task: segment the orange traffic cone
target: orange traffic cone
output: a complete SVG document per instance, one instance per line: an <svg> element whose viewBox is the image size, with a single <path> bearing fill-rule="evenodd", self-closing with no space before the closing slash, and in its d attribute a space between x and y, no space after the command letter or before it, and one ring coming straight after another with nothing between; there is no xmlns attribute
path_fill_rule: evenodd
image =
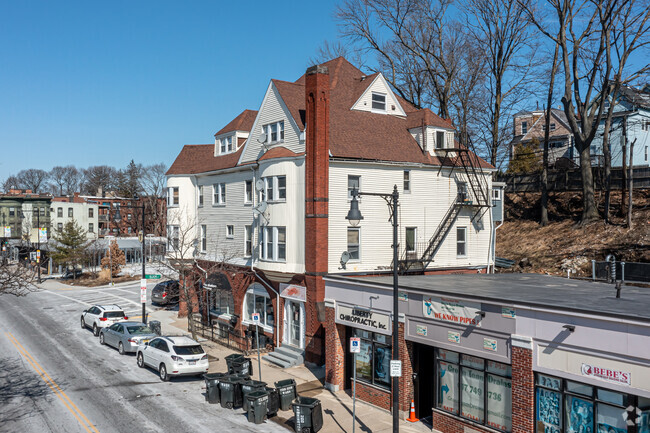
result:
<svg viewBox="0 0 650 433"><path fill-rule="evenodd" d="M418 419L417 419L415 415L414 401L413 398L411 402L410 415L408 419L407 417L407 421L412 422L417 422L420 420Z"/></svg>

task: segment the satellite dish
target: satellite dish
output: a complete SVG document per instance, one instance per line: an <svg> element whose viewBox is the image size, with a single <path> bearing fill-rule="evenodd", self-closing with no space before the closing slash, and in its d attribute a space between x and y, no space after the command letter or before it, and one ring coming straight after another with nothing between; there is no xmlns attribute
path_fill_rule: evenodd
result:
<svg viewBox="0 0 650 433"><path fill-rule="evenodd" d="M267 134L265 133L261 133L258 137L258 142L263 143L265 143L267 140Z"/></svg>
<svg viewBox="0 0 650 433"><path fill-rule="evenodd" d="M255 187L258 192L263 191L265 186L265 184L264 180L260 179L258 179L255 184Z"/></svg>
<svg viewBox="0 0 650 433"><path fill-rule="evenodd" d="M268 204L267 206L267 202L263 201L262 201L255 207L253 209L256 214L262 214L266 211Z"/></svg>
<svg viewBox="0 0 650 433"><path fill-rule="evenodd" d="M339 269L346 269L346 265L347 263L350 259L350 253L346 251L344 251L341 256L340 262L341 266Z"/></svg>

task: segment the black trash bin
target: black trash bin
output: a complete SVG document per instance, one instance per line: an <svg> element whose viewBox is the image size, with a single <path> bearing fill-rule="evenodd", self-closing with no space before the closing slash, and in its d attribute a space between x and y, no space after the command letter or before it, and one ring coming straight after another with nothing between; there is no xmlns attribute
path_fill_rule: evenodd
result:
<svg viewBox="0 0 650 433"><path fill-rule="evenodd" d="M245 357L241 354L232 354L225 357L226 362L228 371L228 373L232 374L233 373L232 368L232 364L234 360L238 360L243 358Z"/></svg>
<svg viewBox="0 0 650 433"><path fill-rule="evenodd" d="M320 400L314 398L304 397L297 397L292 404L295 417L295 432L300 433L316 433L322 428L323 424L322 409Z"/></svg>
<svg viewBox="0 0 650 433"><path fill-rule="evenodd" d="M257 424L262 424L265 419L267 414L268 392L264 390L260 390L258 391L254 391L248 394L246 397L248 409L247 411L248 421Z"/></svg>
<svg viewBox="0 0 650 433"><path fill-rule="evenodd" d="M230 373L233 374L245 374L250 375L252 372L252 366L250 358L241 357L243 358L235 359L232 361Z"/></svg>
<svg viewBox="0 0 650 433"><path fill-rule="evenodd" d="M266 382L259 381L255 380L245 380L241 382L242 396L243 407L244 411L248 412L248 402L246 396L252 392L259 391L265 391L266 387Z"/></svg>
<svg viewBox="0 0 650 433"><path fill-rule="evenodd" d="M269 396L267 404L267 418L271 418L277 415L280 406L280 402L279 395L277 389L270 387L266 387L266 391L268 392Z"/></svg>
<svg viewBox="0 0 650 433"><path fill-rule="evenodd" d="M224 373L205 373L204 377L206 385L206 400L211 404L217 404L220 402L219 383L222 378L227 375Z"/></svg>
<svg viewBox="0 0 650 433"><path fill-rule="evenodd" d="M220 395L220 402L222 407L232 409L241 407L242 403L241 383L246 379L236 376L238 375L227 375L220 379L219 385Z"/></svg>
<svg viewBox="0 0 650 433"><path fill-rule="evenodd" d="M161 322L156 320L150 320L148 324L149 328L153 331L152 332L159 336L162 334L161 329Z"/></svg>
<svg viewBox="0 0 650 433"><path fill-rule="evenodd" d="M296 388L296 384L294 379L287 379L275 383L276 388L278 391L280 399L280 410L291 410L293 400L297 397Z"/></svg>

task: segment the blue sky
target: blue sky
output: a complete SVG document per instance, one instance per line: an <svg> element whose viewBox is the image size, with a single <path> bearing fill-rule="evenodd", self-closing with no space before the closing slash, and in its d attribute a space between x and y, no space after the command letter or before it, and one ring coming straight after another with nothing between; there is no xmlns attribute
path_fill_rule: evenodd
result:
<svg viewBox="0 0 650 433"><path fill-rule="evenodd" d="M71 164L81 167L105 164L123 168L132 159L145 165L160 162L171 164L183 145L213 143L213 134L244 109L258 109L270 79L295 80L302 74L321 43L335 38L337 30L332 15L336 2L253 1L249 2L141 0L101 2L91 1L20 1L2 1L0 35L0 181L22 169L37 168L48 170L54 166Z"/></svg>

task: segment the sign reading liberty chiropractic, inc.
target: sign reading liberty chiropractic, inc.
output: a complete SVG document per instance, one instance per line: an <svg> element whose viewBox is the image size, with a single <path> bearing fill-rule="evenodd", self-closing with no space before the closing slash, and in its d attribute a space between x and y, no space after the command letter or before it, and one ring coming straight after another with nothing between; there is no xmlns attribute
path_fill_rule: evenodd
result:
<svg viewBox="0 0 650 433"><path fill-rule="evenodd" d="M463 325L467 325L481 327L480 304L441 297L428 297L423 300L423 313L424 317L432 318L438 320Z"/></svg>
<svg viewBox="0 0 650 433"><path fill-rule="evenodd" d="M363 309L336 304L336 322L357 328L361 328L382 333L387 334L391 333L390 318L389 314L383 314Z"/></svg>

